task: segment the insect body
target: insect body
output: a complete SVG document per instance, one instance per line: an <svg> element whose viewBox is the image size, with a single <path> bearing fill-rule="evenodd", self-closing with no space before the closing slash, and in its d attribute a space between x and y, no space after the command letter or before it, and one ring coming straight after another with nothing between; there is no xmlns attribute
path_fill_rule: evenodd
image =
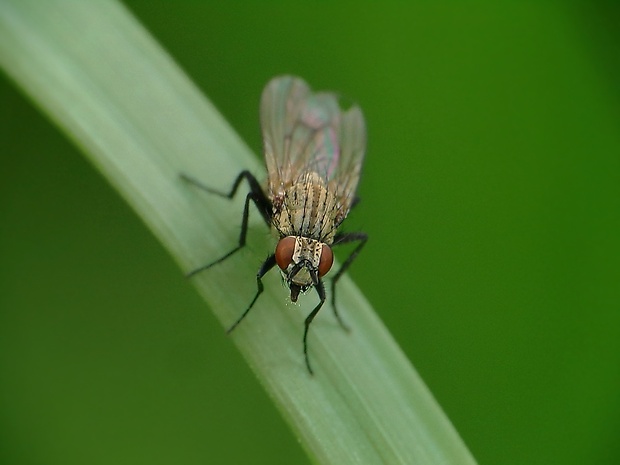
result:
<svg viewBox="0 0 620 465"><path fill-rule="evenodd" d="M332 279L332 306L339 323L346 328L336 309L335 284L358 254L368 239L365 233L340 233L338 228L354 205L366 143L365 122L358 105L342 111L335 95L327 92L313 93L302 79L290 76L281 76L271 80L263 91L260 110L264 147L268 176L267 186L264 190L254 176L247 171L240 172L229 194L215 190L186 175L181 175L185 180L209 192L232 199L243 179L249 183L250 191L246 197L238 246L216 261L189 272L191 276L225 260L243 247L246 239L250 201L254 203L267 224L280 238L275 250L262 264L257 274L257 291L249 306L229 329L229 333L245 318L263 290L262 277L277 264L290 291L291 301L296 302L300 294L314 287L318 294L320 301L305 320L303 339L305 361L309 372L313 373L308 356L307 339L310 324L327 299L323 278L330 270L333 262L332 246L353 242L359 243Z"/></svg>

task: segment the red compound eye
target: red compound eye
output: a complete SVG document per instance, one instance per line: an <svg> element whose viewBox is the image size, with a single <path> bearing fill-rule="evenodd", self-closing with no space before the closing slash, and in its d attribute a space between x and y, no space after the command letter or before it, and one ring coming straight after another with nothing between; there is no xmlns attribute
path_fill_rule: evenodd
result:
<svg viewBox="0 0 620 465"><path fill-rule="evenodd" d="M296 240L294 236L288 236L281 239L278 243L275 250L275 259L278 266L285 272L292 261L295 248Z"/></svg>
<svg viewBox="0 0 620 465"><path fill-rule="evenodd" d="M328 245L324 244L323 246L318 268L318 273L319 277L323 277L324 275L328 273L332 266L333 262L333 253L331 249Z"/></svg>

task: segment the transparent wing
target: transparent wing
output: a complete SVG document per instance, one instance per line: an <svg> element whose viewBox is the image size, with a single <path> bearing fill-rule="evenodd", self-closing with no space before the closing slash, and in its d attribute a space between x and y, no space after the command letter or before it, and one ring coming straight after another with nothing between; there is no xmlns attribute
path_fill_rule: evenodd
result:
<svg viewBox="0 0 620 465"><path fill-rule="evenodd" d="M340 157L334 177L330 182L334 187L338 193L342 218L346 217L354 201L361 173L362 165L366 149L366 129L364 117L361 109L357 106L353 106L342 114L339 136L340 146Z"/></svg>
<svg viewBox="0 0 620 465"><path fill-rule="evenodd" d="M265 156L269 180L269 191L272 198L282 194L290 186L310 173L317 173L329 188L337 193L341 211L346 216L355 195L364 155L366 142L364 118L359 107L355 106L344 112L340 109L336 95L324 92L312 93L308 86L302 79L291 76L275 77L268 83L263 93L261 101L261 118Z"/></svg>

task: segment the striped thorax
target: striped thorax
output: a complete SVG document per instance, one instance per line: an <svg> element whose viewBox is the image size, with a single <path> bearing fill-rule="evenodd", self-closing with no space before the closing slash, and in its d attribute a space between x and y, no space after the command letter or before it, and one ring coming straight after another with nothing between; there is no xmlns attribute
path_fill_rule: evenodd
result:
<svg viewBox="0 0 620 465"><path fill-rule="evenodd" d="M281 238L275 251L276 261L286 281L295 287L291 289L291 300L296 301L299 291L303 292L313 285L330 270L333 262L333 254L330 247L333 241L338 224L340 213L337 196L330 191L324 180L318 173L304 173L302 179L283 190L282 194L274 198L273 207L273 227Z"/></svg>

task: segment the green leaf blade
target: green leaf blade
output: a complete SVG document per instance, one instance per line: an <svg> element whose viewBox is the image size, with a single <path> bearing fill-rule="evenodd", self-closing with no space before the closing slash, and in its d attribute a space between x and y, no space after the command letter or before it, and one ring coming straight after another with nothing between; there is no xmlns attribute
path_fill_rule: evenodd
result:
<svg viewBox="0 0 620 465"><path fill-rule="evenodd" d="M121 4L111 1L92 2L19 0L0 1L0 61L6 73L56 122L121 194L186 272L230 249L238 230L243 199L241 195L233 203L203 193L181 181L178 173L187 171L207 184L226 190L241 168L262 174L261 164L214 108ZM265 291L247 319L231 336L314 461L323 464L413 463L434 464L471 464L476 463L411 365L354 284L346 277L339 282L339 300L344 318L353 330L344 333L328 309L320 313L310 331L310 355L317 374L309 376L303 362L301 339L304 318L315 304L315 295L309 294L299 306L289 304L275 272L265 279ZM257 257L244 252L192 279L225 328L237 319L254 291ZM273 245L266 234L257 234L250 247L264 255ZM256 214L250 222L253 231L264 227Z"/></svg>

